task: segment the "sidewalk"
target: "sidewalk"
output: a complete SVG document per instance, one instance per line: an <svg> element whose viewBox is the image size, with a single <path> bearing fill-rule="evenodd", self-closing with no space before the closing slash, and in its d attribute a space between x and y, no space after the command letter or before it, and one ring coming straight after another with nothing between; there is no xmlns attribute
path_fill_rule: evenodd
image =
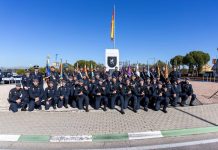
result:
<svg viewBox="0 0 218 150"><path fill-rule="evenodd" d="M20 112L16 113L8 112L0 112L0 134L25 135L37 135L60 136L71 135L73 136L107 134L122 134L139 132L158 131L181 129L201 128L208 127L216 127L218 123L218 117L216 117L218 113L218 104L211 105L202 105L191 107L185 107L169 108L167 114L165 114L161 111L156 112L150 109L148 112L141 110L137 113L133 113L131 110L127 110L125 115L121 115L118 111L114 110L110 110L107 112L93 110L88 113L82 111L64 112L46 112L42 111L32 112Z"/></svg>

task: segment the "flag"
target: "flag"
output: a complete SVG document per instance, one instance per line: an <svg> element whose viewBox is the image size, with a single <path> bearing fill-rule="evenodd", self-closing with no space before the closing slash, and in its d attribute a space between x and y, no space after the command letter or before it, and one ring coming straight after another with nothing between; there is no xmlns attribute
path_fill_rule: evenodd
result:
<svg viewBox="0 0 218 150"><path fill-rule="evenodd" d="M49 77L50 75L50 70L49 61L49 57L48 55L46 62L46 77Z"/></svg>
<svg viewBox="0 0 218 150"><path fill-rule="evenodd" d="M85 62L84 68L84 72L87 77L88 77L86 64Z"/></svg>
<svg viewBox="0 0 218 150"><path fill-rule="evenodd" d="M77 63L77 67L76 65L77 68L76 68L78 72L79 67L78 66L78 61Z"/></svg>
<svg viewBox="0 0 218 150"><path fill-rule="evenodd" d="M60 71L60 79L63 79L63 67L62 60L61 58L60 65L60 69L59 67Z"/></svg>
<svg viewBox="0 0 218 150"><path fill-rule="evenodd" d="M93 67L92 62L90 68L91 73L91 77L94 77Z"/></svg>
<svg viewBox="0 0 218 150"><path fill-rule="evenodd" d="M168 78L169 73L168 68L167 62L165 65L165 72L164 73L165 79Z"/></svg>
<svg viewBox="0 0 218 150"><path fill-rule="evenodd" d="M149 65L147 60L147 74L149 78L150 76L150 70Z"/></svg>
<svg viewBox="0 0 218 150"><path fill-rule="evenodd" d="M158 63L157 65L157 72L159 78L160 76L160 69Z"/></svg>
<svg viewBox="0 0 218 150"><path fill-rule="evenodd" d="M140 76L139 67L138 63L137 62L136 71L137 76Z"/></svg>
<svg viewBox="0 0 218 150"><path fill-rule="evenodd" d="M110 37L112 41L114 40L115 30L115 6L112 13L111 27L111 32Z"/></svg>
<svg viewBox="0 0 218 150"><path fill-rule="evenodd" d="M131 76L131 68L129 63L128 70L128 76Z"/></svg>

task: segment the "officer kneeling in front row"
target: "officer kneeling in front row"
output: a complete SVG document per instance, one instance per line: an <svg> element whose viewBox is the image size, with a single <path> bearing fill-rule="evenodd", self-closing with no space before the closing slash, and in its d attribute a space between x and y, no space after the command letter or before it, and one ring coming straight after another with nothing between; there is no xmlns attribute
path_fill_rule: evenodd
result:
<svg viewBox="0 0 218 150"><path fill-rule="evenodd" d="M56 110L56 105L58 100L58 96L57 93L58 95L56 88L55 89L53 81L49 81L48 87L46 88L44 93L45 103L45 110L49 110L52 105L54 110L55 108Z"/></svg>
<svg viewBox="0 0 218 150"><path fill-rule="evenodd" d="M16 87L10 90L9 95L9 101L10 105L9 110L11 110L13 112L17 112L18 110L18 108L23 108L20 110L24 111L28 100L26 94L22 88L21 89L21 84L16 84Z"/></svg>
<svg viewBox="0 0 218 150"><path fill-rule="evenodd" d="M38 79L34 79L33 81L33 85L29 90L30 98L28 111L33 111L35 108L40 110L42 109L41 104L42 100L44 96L44 91L43 87L39 85L39 83Z"/></svg>

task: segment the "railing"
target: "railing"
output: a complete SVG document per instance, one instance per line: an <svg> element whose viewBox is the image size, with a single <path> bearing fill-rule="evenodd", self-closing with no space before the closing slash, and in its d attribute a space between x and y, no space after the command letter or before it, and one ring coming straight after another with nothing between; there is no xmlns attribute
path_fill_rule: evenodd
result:
<svg viewBox="0 0 218 150"><path fill-rule="evenodd" d="M218 77L190 77L189 76L190 80L197 81L210 82L218 82Z"/></svg>

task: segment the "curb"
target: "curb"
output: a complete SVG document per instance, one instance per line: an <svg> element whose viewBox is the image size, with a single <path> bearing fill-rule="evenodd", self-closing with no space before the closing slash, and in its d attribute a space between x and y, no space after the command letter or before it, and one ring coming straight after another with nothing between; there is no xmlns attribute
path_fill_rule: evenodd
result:
<svg viewBox="0 0 218 150"><path fill-rule="evenodd" d="M212 126L214 127L197 128L181 129L172 130L154 131L140 132L128 133L124 133L104 134L89 135L73 136L69 135L63 136L59 136L39 135L14 135L0 134L0 142L98 142L117 141L138 140L148 139L153 138L172 137L176 137L192 135L209 133L218 132L218 127L216 126Z"/></svg>

